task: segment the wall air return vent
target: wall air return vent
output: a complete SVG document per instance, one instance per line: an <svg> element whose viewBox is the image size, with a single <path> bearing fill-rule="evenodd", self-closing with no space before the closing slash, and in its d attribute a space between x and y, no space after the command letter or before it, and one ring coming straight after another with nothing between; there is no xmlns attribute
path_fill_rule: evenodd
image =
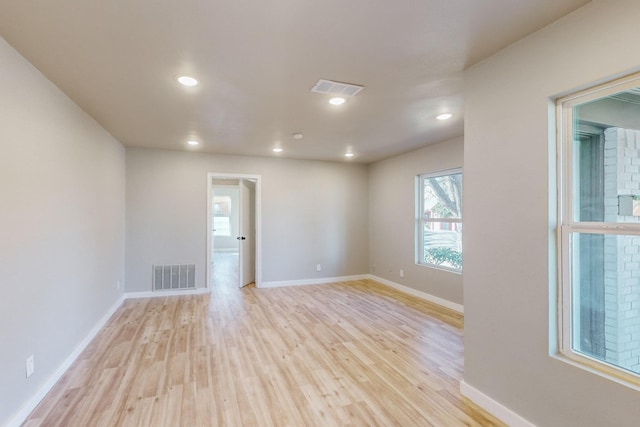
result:
<svg viewBox="0 0 640 427"><path fill-rule="evenodd" d="M152 287L153 291L191 289L195 289L195 264L185 264L181 265L154 265L152 269L153 271L153 280Z"/></svg>
<svg viewBox="0 0 640 427"><path fill-rule="evenodd" d="M356 95L364 89L364 86L355 85L351 84L321 79L312 87L310 91L316 93L336 95L342 96L347 98L352 97Z"/></svg>

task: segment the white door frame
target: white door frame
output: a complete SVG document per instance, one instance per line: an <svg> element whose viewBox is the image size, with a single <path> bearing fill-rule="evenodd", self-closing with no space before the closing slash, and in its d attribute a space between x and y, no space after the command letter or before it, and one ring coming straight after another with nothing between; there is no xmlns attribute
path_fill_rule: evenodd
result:
<svg viewBox="0 0 640 427"><path fill-rule="evenodd" d="M206 287L210 288L211 272L211 261L212 229L213 225L212 218L212 202L213 180L217 178L222 179L244 179L255 180L255 252L255 277L256 287L260 288L262 283L261 228L261 175L228 173L218 173L210 172L207 176L207 245L206 254L207 258L206 279Z"/></svg>

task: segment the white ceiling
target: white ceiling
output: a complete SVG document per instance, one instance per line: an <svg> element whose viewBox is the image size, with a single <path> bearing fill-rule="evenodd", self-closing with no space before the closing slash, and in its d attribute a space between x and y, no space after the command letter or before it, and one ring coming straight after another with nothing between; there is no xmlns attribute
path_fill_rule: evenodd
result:
<svg viewBox="0 0 640 427"><path fill-rule="evenodd" d="M588 0L324 0L320 1L298 0L118 0L98 1L76 0L0 0L0 34L69 96L126 146L192 150L184 142L193 135L202 142L197 151L340 161L348 149L357 155L350 161L369 162L463 134L462 70L588 2ZM326 96L308 91L320 78L364 85L366 89L341 107L329 106ZM184 89L174 79L181 73L199 78L201 85ZM446 123L435 120L435 115L448 110L456 115ZM278 143L285 150L277 155L270 151ZM291 137L296 131L305 134L300 142Z"/></svg>

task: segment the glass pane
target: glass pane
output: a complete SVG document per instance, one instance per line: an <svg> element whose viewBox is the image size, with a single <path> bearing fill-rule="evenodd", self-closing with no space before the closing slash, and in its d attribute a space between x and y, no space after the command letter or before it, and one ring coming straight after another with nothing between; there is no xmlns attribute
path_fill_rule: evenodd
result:
<svg viewBox="0 0 640 427"><path fill-rule="evenodd" d="M441 266L456 269L462 269L462 223L456 223L430 221L423 223L423 250L421 263Z"/></svg>
<svg viewBox="0 0 640 427"><path fill-rule="evenodd" d="M461 218L462 182L462 173L453 174L427 178L423 178L423 218Z"/></svg>
<svg viewBox="0 0 640 427"><path fill-rule="evenodd" d="M578 221L601 222L640 222L640 145L640 88L635 88L578 105L573 108L574 122L573 134L574 166L574 219Z"/></svg>
<svg viewBox="0 0 640 427"><path fill-rule="evenodd" d="M635 373L640 374L640 236L573 233L572 238L572 323L573 327L572 348L575 351Z"/></svg>

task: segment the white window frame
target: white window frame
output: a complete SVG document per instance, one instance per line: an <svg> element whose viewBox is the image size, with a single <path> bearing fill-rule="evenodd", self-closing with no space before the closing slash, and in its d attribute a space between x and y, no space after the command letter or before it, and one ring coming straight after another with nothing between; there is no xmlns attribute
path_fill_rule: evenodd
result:
<svg viewBox="0 0 640 427"><path fill-rule="evenodd" d="M573 195L573 183L577 176L577 169L573 153L574 120L573 111L575 106L620 92L632 88L640 86L640 74L635 74L560 98L556 102L557 140L557 163L558 219L557 236L558 294L557 335L558 355L589 371L637 389L640 387L640 375L634 373L601 360L577 352L572 349L573 324L576 316L572 306L574 294L572 283L572 247L571 234L582 233L608 235L640 235L640 223L620 223L576 221L574 215L575 201Z"/></svg>
<svg viewBox="0 0 640 427"><path fill-rule="evenodd" d="M424 180L430 178L435 178L458 174L463 175L462 167L417 175L415 179L416 208L415 217L416 222L415 235L415 261L416 265L425 266L425 267L439 269L455 273L462 274L462 268L454 268L446 266L424 262L424 227L426 222L458 223L462 224L462 215L458 218L424 218Z"/></svg>

